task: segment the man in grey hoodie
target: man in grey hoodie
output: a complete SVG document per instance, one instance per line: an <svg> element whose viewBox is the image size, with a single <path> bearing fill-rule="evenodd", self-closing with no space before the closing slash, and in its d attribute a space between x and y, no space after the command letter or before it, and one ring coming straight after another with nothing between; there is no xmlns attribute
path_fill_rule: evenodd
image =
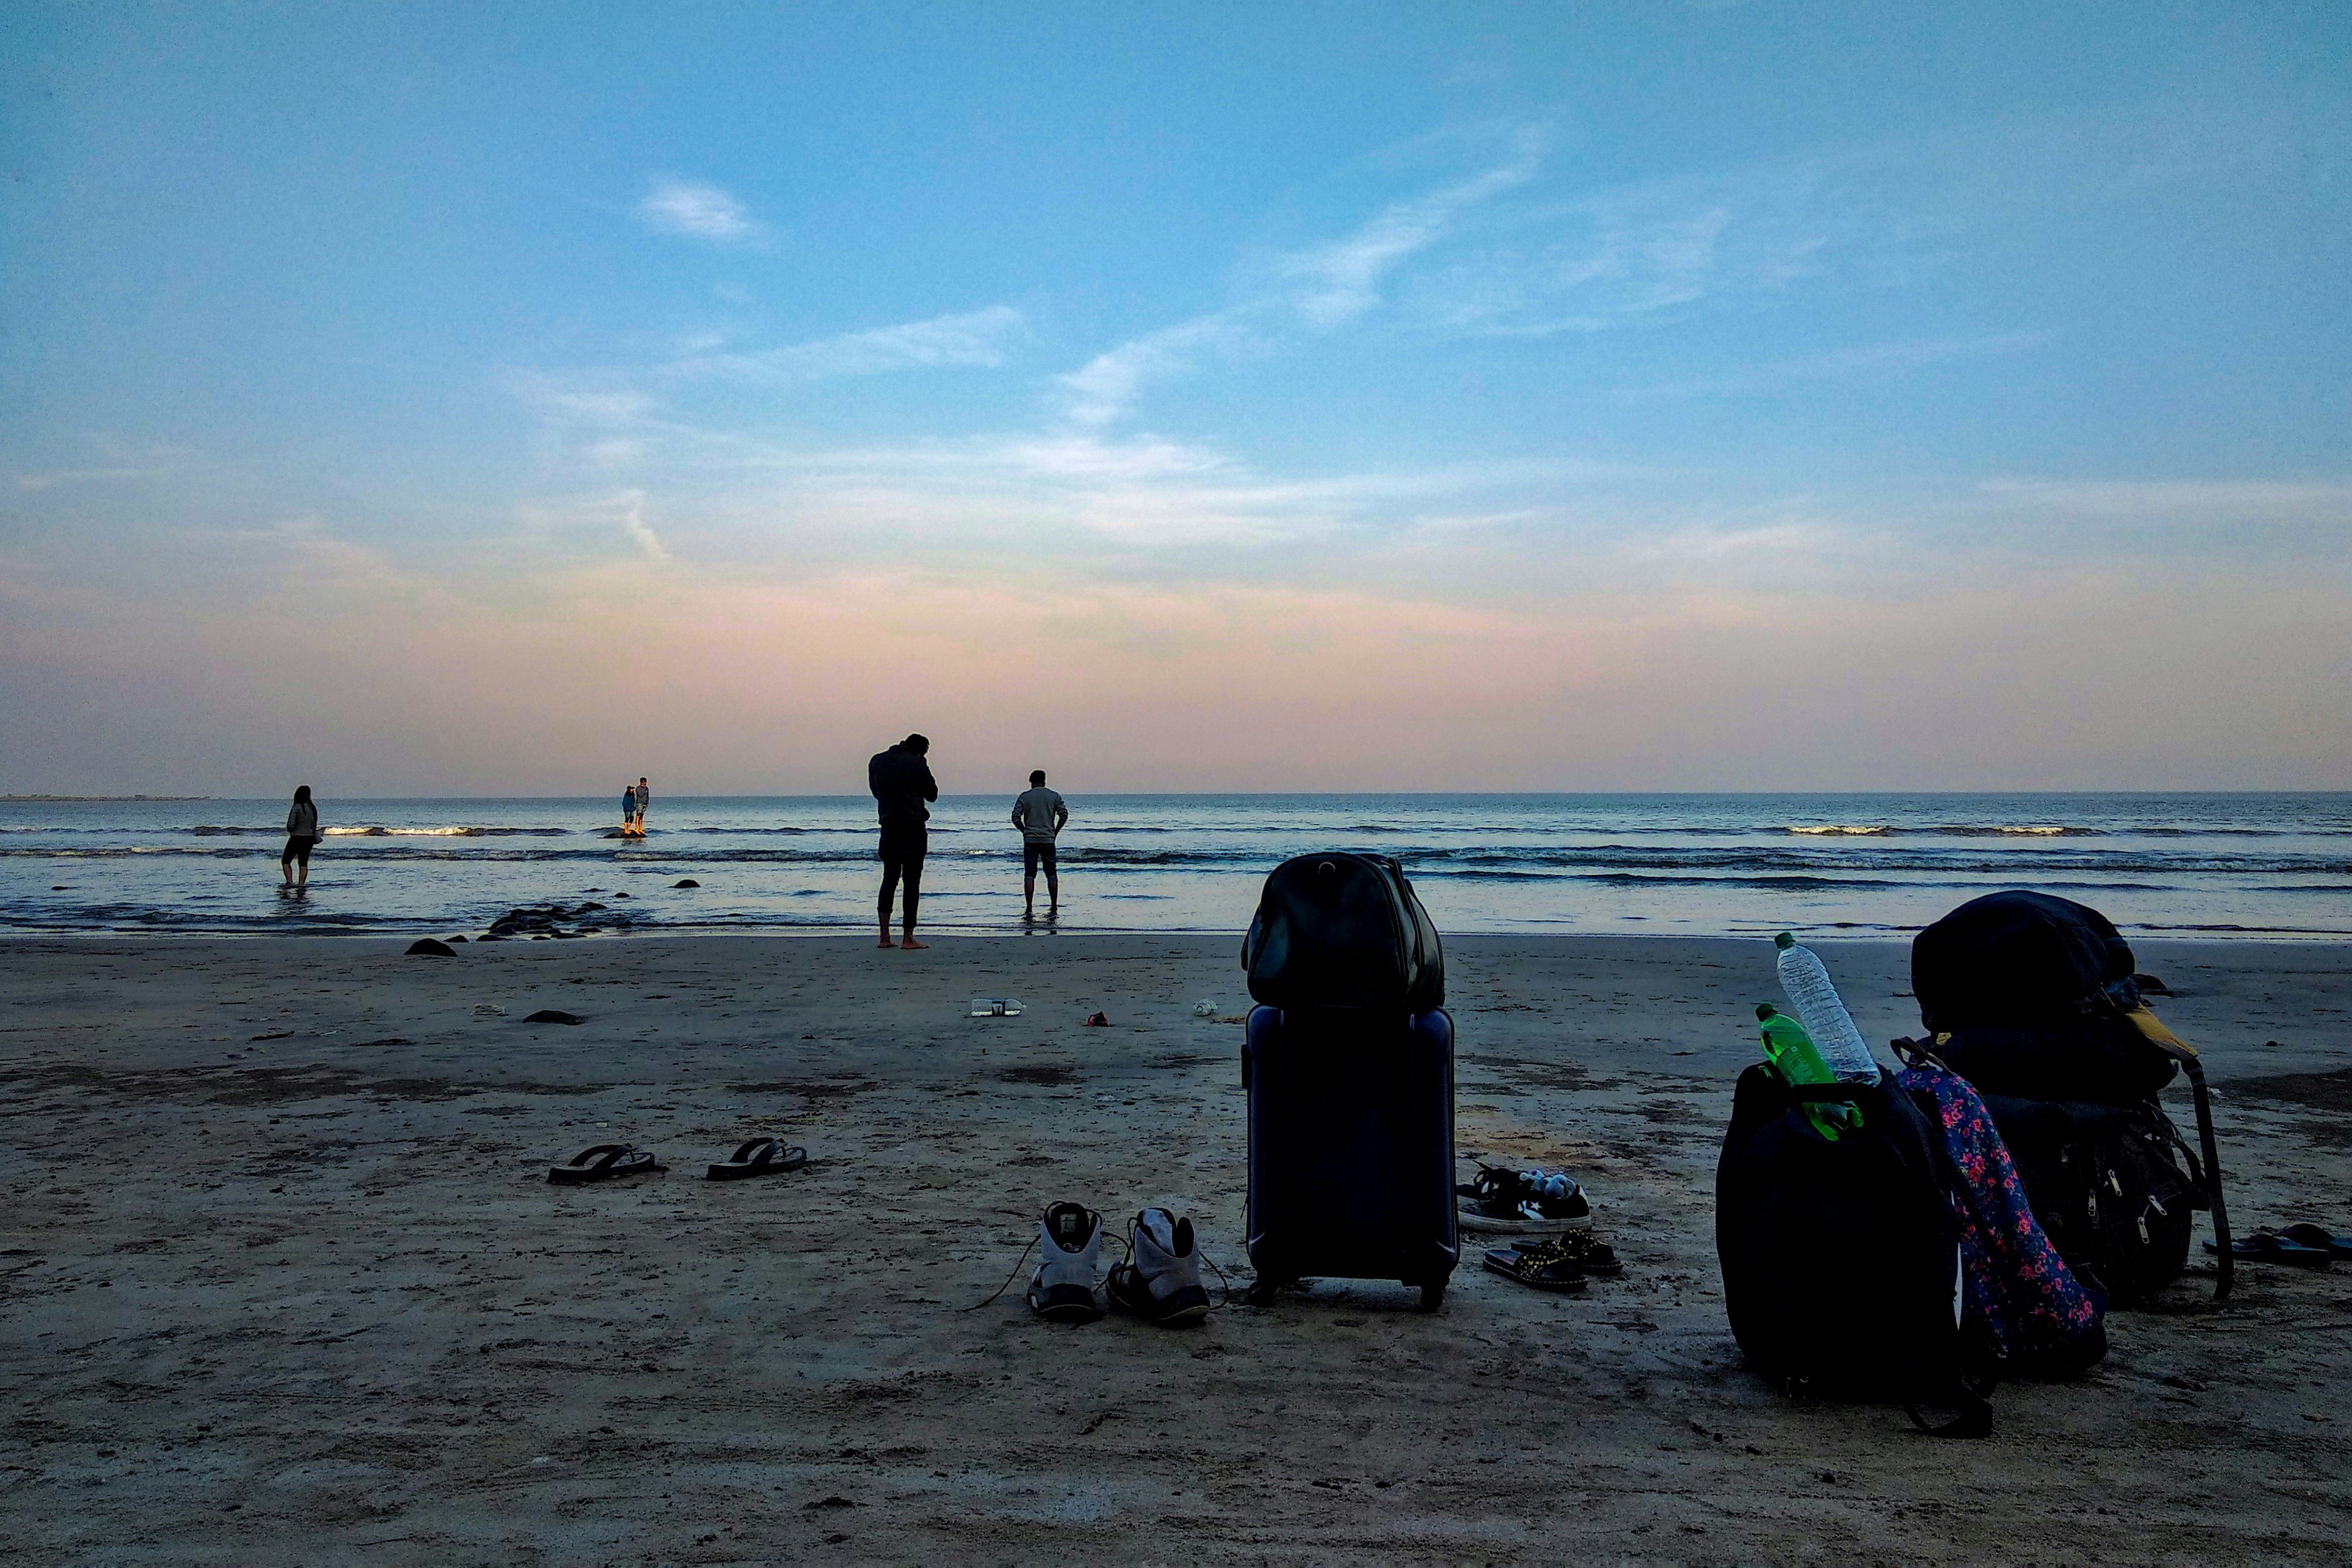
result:
<svg viewBox="0 0 2352 1568"><path fill-rule="evenodd" d="M1012 822L1023 831L1024 843L1024 921L1034 920L1034 899L1037 873L1042 863L1049 890L1049 922L1058 914L1057 835L1068 819L1067 808L1059 794L1045 787L1045 773L1039 768L1029 775L1031 789L1017 798L1012 811Z"/></svg>

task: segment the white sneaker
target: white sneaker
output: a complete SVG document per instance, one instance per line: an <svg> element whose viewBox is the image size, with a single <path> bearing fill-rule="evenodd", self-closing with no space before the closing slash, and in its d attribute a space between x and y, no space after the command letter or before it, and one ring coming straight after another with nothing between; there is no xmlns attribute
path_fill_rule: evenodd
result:
<svg viewBox="0 0 2352 1568"><path fill-rule="evenodd" d="M1056 1202L1044 1212L1041 1229L1042 1260L1027 1291L1027 1301L1034 1311L1051 1321L1078 1324L1101 1317L1104 1310L1097 1293L1101 1244L1100 1215L1078 1203Z"/></svg>
<svg viewBox="0 0 2352 1568"><path fill-rule="evenodd" d="M1161 1325L1199 1322L1211 1309L1210 1298L1202 1284L1194 1229L1189 1217L1180 1218L1164 1207L1151 1207L1137 1215L1129 1227L1129 1260L1113 1267L1106 1288L1112 1305Z"/></svg>

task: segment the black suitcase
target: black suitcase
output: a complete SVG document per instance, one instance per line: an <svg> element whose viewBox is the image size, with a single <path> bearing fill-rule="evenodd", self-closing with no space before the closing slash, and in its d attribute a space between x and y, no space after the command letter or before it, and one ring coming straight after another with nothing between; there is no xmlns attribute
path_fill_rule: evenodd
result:
<svg viewBox="0 0 2352 1568"><path fill-rule="evenodd" d="M1422 1311L1435 1311L1459 1259L1454 1186L1453 1025L1442 1009L1413 1014L1366 1009L1279 1009L1260 1005L1248 1019L1242 1066L1248 1100L1247 1251L1256 1276L1248 1299L1263 1305L1279 1286L1313 1276L1392 1280L1420 1291Z"/></svg>

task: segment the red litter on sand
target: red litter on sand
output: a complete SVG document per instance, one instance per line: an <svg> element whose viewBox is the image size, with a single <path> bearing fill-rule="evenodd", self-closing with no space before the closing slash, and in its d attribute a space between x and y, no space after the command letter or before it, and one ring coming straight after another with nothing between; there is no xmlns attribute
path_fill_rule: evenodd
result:
<svg viewBox="0 0 2352 1568"><path fill-rule="evenodd" d="M1109 1027L1109 1021L1106 1012L1098 1011L1090 1015L1085 1019L1084 1027Z"/></svg>

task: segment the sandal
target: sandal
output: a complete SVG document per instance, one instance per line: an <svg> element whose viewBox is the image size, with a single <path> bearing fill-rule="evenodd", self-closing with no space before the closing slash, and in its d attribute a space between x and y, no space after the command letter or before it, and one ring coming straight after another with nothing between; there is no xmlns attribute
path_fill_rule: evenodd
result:
<svg viewBox="0 0 2352 1568"><path fill-rule="evenodd" d="M1565 1173L1541 1170L1519 1171L1508 1167L1482 1165L1475 1181L1456 1186L1457 1197L1465 1200L1458 1211L1459 1223L1466 1229L1510 1234L1553 1234L1591 1226L1591 1207L1580 1186Z"/></svg>
<svg viewBox="0 0 2352 1568"><path fill-rule="evenodd" d="M2277 1234L2290 1241L2305 1246L2324 1249L2336 1258L2352 1257L2352 1239L2338 1235L2315 1223L2299 1222L2279 1228Z"/></svg>
<svg viewBox="0 0 2352 1568"><path fill-rule="evenodd" d="M587 1148L565 1164L549 1168L548 1182L558 1185L579 1185L646 1174L661 1174L667 1170L651 1152L624 1144L604 1144Z"/></svg>
<svg viewBox="0 0 2352 1568"><path fill-rule="evenodd" d="M1536 1289L1562 1293L1578 1293L1585 1291L1587 1281L1582 1270L1563 1258L1543 1259L1523 1252L1497 1249L1485 1253L1484 1268Z"/></svg>
<svg viewBox="0 0 2352 1568"><path fill-rule="evenodd" d="M805 1148L785 1145L775 1138L763 1136L745 1141L728 1160L709 1165L708 1180L740 1179L801 1169L809 1163Z"/></svg>
<svg viewBox="0 0 2352 1568"><path fill-rule="evenodd" d="M1596 1238L1589 1231L1580 1229L1538 1241L1515 1242L1512 1249L1526 1259L1564 1260L1587 1275L1612 1277L1622 1275L1624 1267L1610 1244Z"/></svg>
<svg viewBox="0 0 2352 1568"><path fill-rule="evenodd" d="M2280 1230L2263 1228L2246 1237L2233 1239L2229 1250L2233 1257L2316 1269L2327 1268L2336 1255L2331 1248L2308 1244ZM2221 1249L2212 1241L2203 1243L2206 1251L2218 1254Z"/></svg>

